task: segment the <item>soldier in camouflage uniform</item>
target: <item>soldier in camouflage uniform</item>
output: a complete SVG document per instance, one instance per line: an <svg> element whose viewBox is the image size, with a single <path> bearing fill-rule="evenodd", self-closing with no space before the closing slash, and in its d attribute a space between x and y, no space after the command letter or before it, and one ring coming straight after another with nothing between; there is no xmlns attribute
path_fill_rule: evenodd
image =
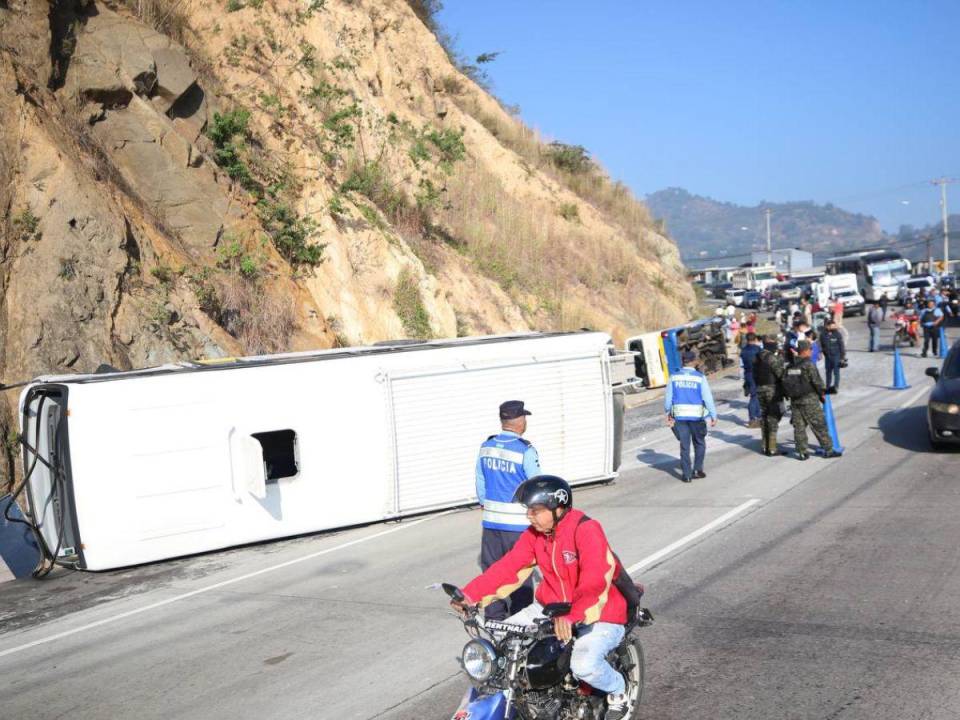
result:
<svg viewBox="0 0 960 720"><path fill-rule="evenodd" d="M763 454L767 456L778 456L777 435L779 423L782 417L781 404L783 397L780 382L784 372L784 361L777 351L777 342L775 338L768 336L763 339L763 349L754 360L753 375L757 388L757 394L761 411L762 445Z"/></svg>
<svg viewBox="0 0 960 720"><path fill-rule="evenodd" d="M809 459L806 428L809 425L821 446L825 458L837 457L841 454L835 451L826 423L822 405L825 395L825 387L817 369L810 359L812 352L811 342L801 339L797 345L797 358L784 370L783 381L784 392L791 401L792 423L794 427L797 456L800 461Z"/></svg>

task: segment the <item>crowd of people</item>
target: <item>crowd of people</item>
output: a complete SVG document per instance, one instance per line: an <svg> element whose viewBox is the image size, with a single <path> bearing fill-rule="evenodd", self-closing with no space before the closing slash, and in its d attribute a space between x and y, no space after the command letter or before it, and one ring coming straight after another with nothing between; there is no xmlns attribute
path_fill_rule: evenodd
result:
<svg viewBox="0 0 960 720"><path fill-rule="evenodd" d="M919 343L922 335L922 343L921 357L927 357L930 351L936 357L939 353L940 334L941 328L948 318L960 316L960 295L954 288L934 288L929 292L922 288L914 299L907 298L902 309L893 316L901 328L895 335L895 342L901 334L912 344ZM888 300L884 297L873 302L867 316L867 323L870 334L868 350L874 352L880 349L879 339L880 329L887 318Z"/></svg>
<svg viewBox="0 0 960 720"><path fill-rule="evenodd" d="M840 300L831 300L825 307L807 295L778 307L775 317L780 333L764 336L757 333L757 313L738 311L731 302L715 312L723 318L726 339L738 350L745 395L748 399L748 427L762 429L762 452L769 456L781 454L777 442L778 426L786 411L786 402L790 404L797 459L808 460L807 427L816 435L824 457L838 456L828 431L823 406L826 395L839 393L842 368L847 366L848 333L843 326L845 307ZM684 369L672 377L667 387L665 406L669 423L681 444L681 465L684 482L704 475L706 420L716 423L716 410L706 377L694 370L695 356L687 352L683 357ZM960 316L960 294L950 286L928 290L921 289L914 300L907 298L902 309L892 317L918 344L922 333L922 357L939 354L940 330L948 318ZM868 351L879 351L880 327L886 322L890 301L884 297L870 303L866 316L869 332ZM822 362L825 379L818 368ZM694 452L692 462L690 456L691 445Z"/></svg>

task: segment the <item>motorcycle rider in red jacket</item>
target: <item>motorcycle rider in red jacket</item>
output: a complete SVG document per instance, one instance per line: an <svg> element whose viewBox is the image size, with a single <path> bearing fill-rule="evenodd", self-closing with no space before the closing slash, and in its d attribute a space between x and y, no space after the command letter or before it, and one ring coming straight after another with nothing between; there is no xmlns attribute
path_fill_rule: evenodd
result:
<svg viewBox="0 0 960 720"><path fill-rule="evenodd" d="M451 602L455 609L462 610L463 605L485 605L508 596L539 567L543 579L536 591L536 602L504 622L525 625L542 615L543 605L565 601L571 604L570 613L553 619L555 634L563 643L577 637L571 657L571 671L576 678L607 694L608 708L604 720L620 720L629 712L624 677L606 661L606 656L623 640L627 618L627 602L613 582L622 570L600 524L572 507L572 491L563 478L541 474L526 481L518 487L513 501L525 505L530 526L507 554L463 588L464 603Z"/></svg>

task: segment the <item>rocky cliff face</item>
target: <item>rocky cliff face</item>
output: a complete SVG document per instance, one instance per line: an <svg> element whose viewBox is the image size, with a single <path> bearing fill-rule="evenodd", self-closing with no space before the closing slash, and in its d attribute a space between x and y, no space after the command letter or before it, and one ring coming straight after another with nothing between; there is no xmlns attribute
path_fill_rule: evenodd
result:
<svg viewBox="0 0 960 720"><path fill-rule="evenodd" d="M674 244L656 232L645 210L619 185L612 183L575 148L544 145L479 87L458 72L436 40L403 0L0 0L0 209L4 218L0 253L0 369L6 382L51 372L92 370L104 362L124 369L184 358L316 348L409 336L440 337L533 328L595 327L618 335L683 320L693 305Z"/></svg>

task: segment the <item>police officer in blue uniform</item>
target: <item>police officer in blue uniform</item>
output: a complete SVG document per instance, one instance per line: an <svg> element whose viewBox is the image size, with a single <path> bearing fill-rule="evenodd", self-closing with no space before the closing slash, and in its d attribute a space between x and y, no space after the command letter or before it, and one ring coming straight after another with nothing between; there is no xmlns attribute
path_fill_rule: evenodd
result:
<svg viewBox="0 0 960 720"><path fill-rule="evenodd" d="M502 431L488 438L481 446L476 466L476 485L478 501L483 508L481 558L481 567L485 571L511 549L521 534L529 526L524 505L512 502L517 487L526 480L541 474L538 455L531 443L522 437L527 427L526 416L533 414L525 409L523 401L511 400L501 404L499 410ZM502 620L531 604L533 600L533 583L529 580L510 595L508 601L496 601L485 608L486 619Z"/></svg>
<svg viewBox="0 0 960 720"><path fill-rule="evenodd" d="M703 468L706 448L705 440L707 432L706 419L710 419L711 427L717 424L717 412L711 390L705 376L695 369L696 355L691 351L685 351L682 356L683 367L671 375L666 387L664 406L668 423L680 443L680 454L683 482L689 483L694 478L706 478ZM691 442L694 448L694 459L691 467L690 450Z"/></svg>

